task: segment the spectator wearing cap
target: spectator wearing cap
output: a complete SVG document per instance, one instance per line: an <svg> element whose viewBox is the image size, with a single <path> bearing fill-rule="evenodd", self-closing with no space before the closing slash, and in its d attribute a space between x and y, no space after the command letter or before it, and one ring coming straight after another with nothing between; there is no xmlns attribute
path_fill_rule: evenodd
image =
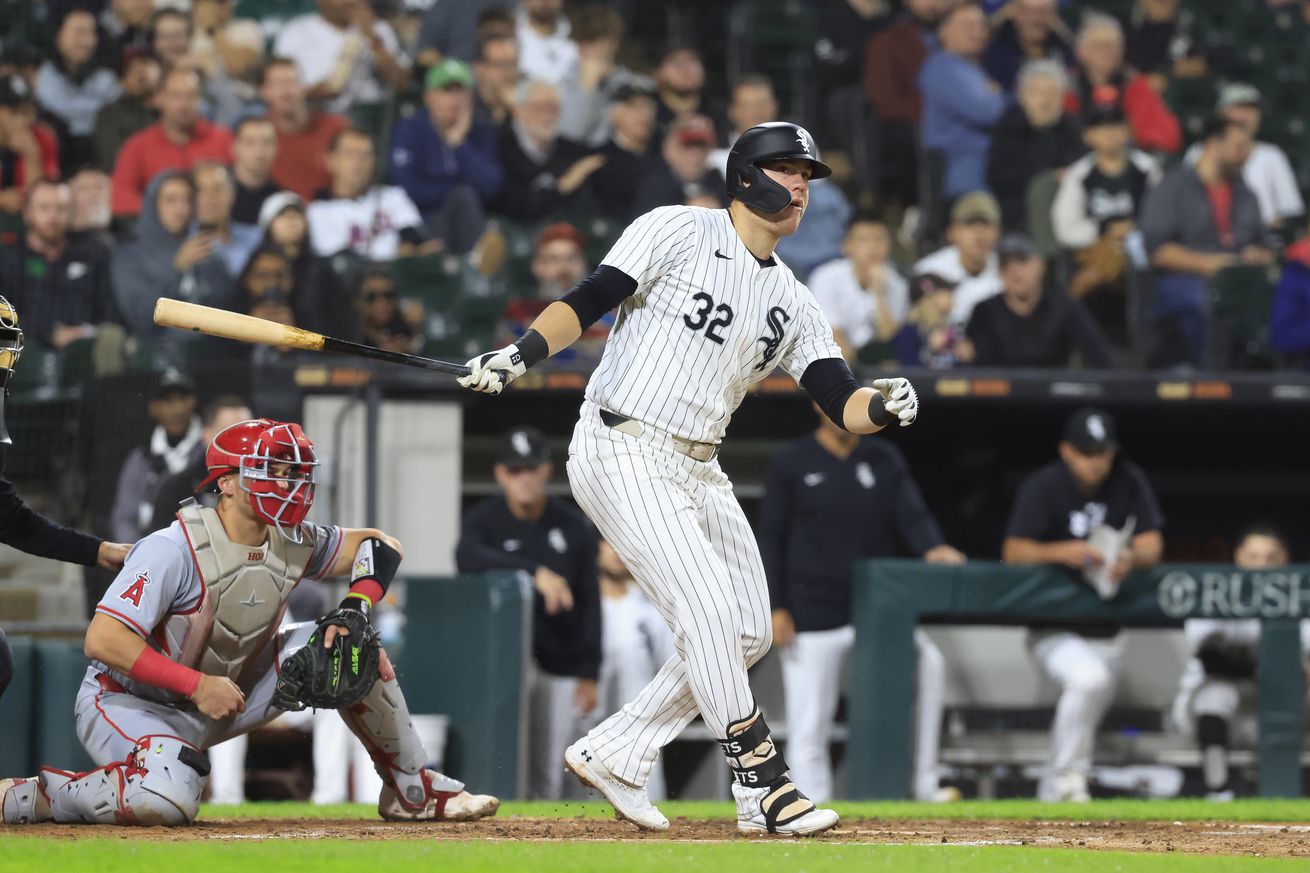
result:
<svg viewBox="0 0 1310 873"><path fill-rule="evenodd" d="M422 15L418 44L415 55L418 64L423 67L434 67L448 57L471 63L475 62L485 34L484 26L489 17L503 15L507 20L502 32L513 35L513 25L506 9L508 0L462 0L455 3L434 3L427 5Z"/></svg>
<svg viewBox="0 0 1310 873"><path fill-rule="evenodd" d="M955 286L952 320L962 327L978 302L996 294L1001 289L995 247L1000 235L1000 209L994 198L985 192L973 192L962 197L953 205L947 230L948 245L921 259L914 266L913 275L929 273L941 276Z"/></svg>
<svg viewBox="0 0 1310 873"><path fill-rule="evenodd" d="M565 747L582 731L578 722L595 708L601 652L601 619L596 561L598 539L586 517L563 500L549 495L547 488L553 473L552 457L543 435L534 428L518 428L506 433L493 473L501 493L477 504L464 515L455 557L459 573L477 573L498 570L518 571L530 579L534 590L533 635L533 668L527 676L529 716L537 740L531 745L528 766L529 797L559 799L563 789L561 761Z"/></svg>
<svg viewBox="0 0 1310 873"><path fill-rule="evenodd" d="M1032 241L1026 235L1015 233L1003 238L998 247L1002 292L979 303L968 321L967 333L975 352L973 364L984 367L1069 368L1076 359L1083 367L1100 369L1113 367L1106 340L1081 302L1069 299L1046 283L1046 266Z"/></svg>
<svg viewBox="0 0 1310 873"><path fill-rule="evenodd" d="M325 102L328 111L342 113L359 103L376 103L387 99L393 91L403 89L410 80L410 63L390 25L376 16L370 3L355 0L316 0L317 12L290 19L281 29L274 45L274 55L296 62L300 78L308 87L308 99Z"/></svg>
<svg viewBox="0 0 1310 873"><path fill-rule="evenodd" d="M768 77L762 74L746 74L734 82L731 88L727 116L730 126L725 137L720 140L721 146L710 154L710 164L726 181L726 168L731 147L742 132L758 125L777 120L779 116L779 107L772 83Z"/></svg>
<svg viewBox="0 0 1310 873"><path fill-rule="evenodd" d="M644 178L658 169L660 158L652 152L657 111L654 93L640 86L632 85L619 88L610 102L609 117L612 131L610 139L600 150L606 161L591 177L592 192L602 213L613 220L626 222L636 215L635 204L638 188Z"/></svg>
<svg viewBox="0 0 1310 873"><path fill-rule="evenodd" d="M560 126L563 135L592 147L598 147L606 141L610 133L608 109L611 98L619 88L632 84L653 87L648 78L616 61L623 33L623 21L614 9L596 3L576 9L574 16L574 35L578 48L579 62L574 72L560 82L561 115Z"/></svg>
<svg viewBox="0 0 1310 873"><path fill-rule="evenodd" d="M515 27L520 49L519 68L524 78L540 80L558 84L576 71L579 61L578 48L572 37L570 20L564 13L564 0L519 0Z"/></svg>
<svg viewBox="0 0 1310 873"><path fill-rule="evenodd" d="M163 74L154 102L161 115L157 122L133 135L122 146L113 170L113 209L115 217L135 217L142 208L142 196L151 180L165 169L189 169L202 160L230 163L232 136L226 128L211 123L200 116L201 86L198 73L185 67L176 67Z"/></svg>
<svg viewBox="0 0 1310 873"><path fill-rule="evenodd" d="M715 134L709 120L700 116L683 116L671 125L664 137L661 149L662 162L656 171L644 179L638 188L633 207L634 217L661 206L682 204L699 189L714 191L723 191L722 177L709 166L709 155L715 144Z"/></svg>
<svg viewBox="0 0 1310 873"><path fill-rule="evenodd" d="M334 138L350 124L344 116L310 109L307 99L307 92L294 61L287 58L272 58L263 70L259 94L267 109L266 116L274 125L277 141L271 175L281 188L292 191L307 200L329 185L330 177L327 166L328 153Z"/></svg>
<svg viewBox="0 0 1310 873"><path fill-rule="evenodd" d="M349 127L340 131L334 139L328 157L330 185L319 193L306 212L315 253L328 257L347 251L370 260L388 261L395 258L438 251L442 246L441 240L432 240L417 207L400 186L374 184L376 158L372 136Z"/></svg>
<svg viewBox="0 0 1310 873"><path fill-rule="evenodd" d="M909 304L908 284L890 261L891 233L884 222L869 214L858 214L848 223L842 244L843 257L821 265L810 274L807 284L833 330L834 338L848 361L853 361L860 350L871 342L883 345L890 343L901 328L908 314Z"/></svg>
<svg viewBox="0 0 1310 873"><path fill-rule="evenodd" d="M974 356L973 348L962 326L952 320L956 283L938 274L929 272L916 275L910 283L910 306L905 323L892 340L897 361L903 366L936 369L949 369L959 364L971 363Z"/></svg>
<svg viewBox="0 0 1310 873"><path fill-rule="evenodd" d="M997 123L991 139L987 173L988 185L1001 206L1003 227L1007 230L1021 230L1027 228L1026 199L1029 186L1036 175L1049 170L1062 170L1085 153L1078 122L1065 113L1062 106L1067 80L1064 68L1052 60L1037 60L1026 63L1017 77L1017 102L1008 107Z"/></svg>
<svg viewBox="0 0 1310 873"><path fill-rule="evenodd" d="M174 369L162 373L151 395L147 411L155 425L147 440L130 451L120 471L110 521L117 541L134 543L149 533L157 495L164 480L171 475L181 472L205 452L206 447L201 438L202 428L200 418L195 414L196 394L193 382L184 374Z"/></svg>
<svg viewBox="0 0 1310 873"><path fill-rule="evenodd" d="M140 214L133 227L130 241L112 249L110 268L118 309L131 334L154 347L166 358L190 339L189 334L154 326L152 314L156 300L165 297L225 308L230 305L232 277L224 263L216 256L213 234L191 229L195 212L195 186L190 175L179 170L165 170L155 177L147 188Z"/></svg>
<svg viewBox="0 0 1310 873"><path fill-rule="evenodd" d="M1157 161L1146 153L1130 147L1130 131L1121 108L1116 102L1089 106L1083 117L1083 139L1091 152L1070 165L1061 178L1051 213L1052 226L1058 244L1074 252L1078 268L1068 288L1069 297L1084 301L1101 326L1119 341L1126 338L1125 272L1127 265L1124 242L1134 229L1148 190L1161 180Z"/></svg>
<svg viewBox="0 0 1310 873"><path fill-rule="evenodd" d="M131 136L155 123L159 115L153 100L160 86L161 66L157 57L143 49L129 49L124 54L121 67L121 93L117 99L101 108L96 115L92 135L92 148L95 165L108 173L112 171L121 148Z"/></svg>
<svg viewBox="0 0 1310 873"><path fill-rule="evenodd" d="M34 96L39 104L63 123L68 135L61 145L61 163L67 169L92 160L92 138L96 116L100 109L118 98L121 90L115 72L99 67L95 60L97 37L95 16L87 10L74 8L67 13L59 24L54 41L55 54L40 67L34 89Z"/></svg>
<svg viewBox="0 0 1310 873"><path fill-rule="evenodd" d="M559 135L560 101L557 86L538 80L524 80L517 86L512 122L500 130L498 156L505 173L500 191L492 206L496 213L521 222L530 223L568 211L574 206L588 179L604 162L604 156L589 153L584 145Z"/></svg>
<svg viewBox="0 0 1310 873"><path fill-rule="evenodd" d="M423 308L417 300L401 300L394 278L386 265L369 265L361 271L356 283L354 305L358 320L358 331L364 343L391 351L412 354L421 353L425 340L421 331Z"/></svg>
<svg viewBox="0 0 1310 873"><path fill-rule="evenodd" d="M154 0L109 0L97 20L98 37L96 54L98 66L110 70L121 70L126 52L137 51L146 49L146 33L154 7Z"/></svg>
<svg viewBox="0 0 1310 873"><path fill-rule="evenodd" d="M1076 115L1091 104L1114 102L1122 106L1137 147L1146 151L1177 152L1182 144L1180 124L1147 78L1124 65L1124 37L1121 25L1114 17L1091 11L1084 18L1075 43L1078 70L1073 87L1066 96L1065 110Z"/></svg>
<svg viewBox="0 0 1310 873"><path fill-rule="evenodd" d="M906 0L901 16L872 37L866 47L863 73L864 91L879 120L880 189L893 199L904 205L917 204L918 154L918 131L922 116L922 97L918 83L918 76L928 56L937 47L936 26L949 5L947 0Z"/></svg>
<svg viewBox="0 0 1310 873"><path fill-rule="evenodd" d="M1038 469L1021 483L1011 510L1002 552L1004 562L1015 565L1049 564L1068 568L1079 575L1105 563L1109 557L1087 540L1102 525L1118 530L1133 526L1127 547L1115 557L1109 573L1116 584L1130 572L1159 565L1163 555L1163 517L1155 495L1142 469L1120 454L1112 417L1101 410L1089 408L1076 411L1066 424L1058 460ZM1072 621L1048 622L1030 627L1028 650L1041 669L1061 689L1052 725L1049 768L1039 787L1039 800L1087 802L1087 788L1096 731L1114 696L1123 646L1119 626Z"/></svg>
<svg viewBox="0 0 1310 873"><path fill-rule="evenodd" d="M1288 220L1297 218L1306 212L1295 173L1285 153L1277 145L1257 139L1262 117L1261 94L1253 85L1236 82L1224 86L1217 101L1216 114L1245 128L1253 138L1251 152L1242 169L1243 182L1255 194L1263 221L1271 229L1280 229ZM1198 142L1188 150L1184 159L1194 163L1202 148Z"/></svg>
<svg viewBox="0 0 1310 873"><path fill-rule="evenodd" d="M1062 69L1072 65L1073 54L1068 41L1068 31L1058 14L1055 0L1011 0L1003 8L1003 20L993 33L982 60L989 77L1007 91L1016 91L1022 68L1036 61L1048 61Z"/></svg>
<svg viewBox="0 0 1310 873"><path fill-rule="evenodd" d="M1205 127L1202 150L1195 163L1176 166L1146 197L1139 222L1144 245L1154 271L1155 291L1151 311L1153 348L1148 352L1148 363L1161 367L1204 364L1208 317L1207 282L1216 272L1235 264L1268 265L1273 259L1257 199L1242 179L1242 168L1251 151L1252 139L1249 129L1233 121L1215 119Z"/></svg>
<svg viewBox="0 0 1310 873"><path fill-rule="evenodd" d="M30 190L23 212L24 232L17 243L0 247L0 285L6 297L23 316L23 326L28 336L49 348L59 349L73 341L94 336L98 325L117 321L108 266L108 252L93 237L70 238L71 196L68 185L43 179Z"/></svg>
<svg viewBox="0 0 1310 873"><path fill-rule="evenodd" d="M923 101L921 132L922 147L939 152L944 160L943 195L948 199L985 188L987 159L992 130L1007 105L1006 98L997 85L989 79L979 62L988 40L988 25L980 7L972 3L964 3L947 11L937 27L939 47L925 62L918 79Z"/></svg>
<svg viewBox="0 0 1310 873"><path fill-rule="evenodd" d="M59 178L58 147L54 134L36 121L36 109L30 88L23 78L15 73L0 78L0 212L16 214L21 211L27 192L42 178L55 179Z"/></svg>
<svg viewBox="0 0 1310 873"><path fill-rule="evenodd" d="M472 73L464 62L449 58L427 72L423 98L425 110L397 122L391 152L391 179L410 196L436 235L444 240L449 249L462 254L471 250L484 230L484 207L501 189L504 173L497 156L495 132L490 126L473 122Z"/></svg>
<svg viewBox="0 0 1310 873"><path fill-rule="evenodd" d="M522 335L551 302L559 299L576 286L587 274L588 265L585 252L585 238L577 228L566 222L556 222L545 227L535 241L530 267L536 286L534 296L513 299L508 302L497 331L498 338L508 343ZM594 366L599 360L613 321L612 311L586 329L579 341L551 358L556 361L573 364L580 363Z"/></svg>
<svg viewBox="0 0 1310 873"><path fill-rule="evenodd" d="M272 169L275 162L278 144L276 129L267 117L249 116L239 121L234 129L232 174L235 190L235 197L231 216L234 223L252 226L258 225L260 210L264 202L281 188L272 178Z"/></svg>
<svg viewBox="0 0 1310 873"><path fill-rule="evenodd" d="M275 249L281 252L291 264L293 276L292 306L295 324L306 329L332 336L347 336L353 332L354 319L350 317L349 297L329 260L316 254L311 243L305 202L294 192L280 191L267 198L260 209L258 225L263 233L258 249Z"/></svg>
<svg viewBox="0 0 1310 873"><path fill-rule="evenodd" d="M726 129L726 123L721 123L721 114L716 107L711 106L705 94L705 69L699 52L691 45L675 43L665 49L652 73L657 99L657 130L660 135L666 132L676 119L690 115L701 115L710 119L715 129Z"/></svg>
<svg viewBox="0 0 1310 873"><path fill-rule="evenodd" d="M492 31L479 39L477 55L473 60L471 66L474 82L474 123L486 124L499 129L511 122L517 88L522 78L518 68L518 42L512 31Z"/></svg>

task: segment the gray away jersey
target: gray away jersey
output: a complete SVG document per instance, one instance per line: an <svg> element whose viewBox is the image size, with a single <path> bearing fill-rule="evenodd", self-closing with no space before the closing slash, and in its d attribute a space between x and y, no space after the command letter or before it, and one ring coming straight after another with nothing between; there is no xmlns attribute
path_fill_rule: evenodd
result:
<svg viewBox="0 0 1310 873"><path fill-rule="evenodd" d="M749 387L780 366L798 382L812 361L842 357L829 325L810 292L775 255L773 266L761 266L739 237L727 210L672 206L655 209L632 222L602 262L634 278L638 288L622 304L600 361L588 384L585 397L600 406L690 440L718 443Z"/></svg>
<svg viewBox="0 0 1310 873"><path fill-rule="evenodd" d="M179 521L140 540L130 551L124 565L96 607L96 611L116 619L138 634L170 660L179 661L188 634L194 630L204 593L204 586L187 538ZM301 525L302 534L314 545L303 579L321 580L335 562L343 541L343 529L335 526L321 526L307 523ZM99 662L92 662L92 670L108 674L132 694L159 700L176 699L170 692L139 683ZM263 547L251 549L252 559L262 560ZM270 529L269 536L281 535Z"/></svg>

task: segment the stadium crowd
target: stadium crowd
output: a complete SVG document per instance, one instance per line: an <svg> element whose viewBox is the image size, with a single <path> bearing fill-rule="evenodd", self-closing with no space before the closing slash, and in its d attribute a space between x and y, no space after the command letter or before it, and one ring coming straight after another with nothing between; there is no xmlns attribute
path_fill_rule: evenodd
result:
<svg viewBox="0 0 1310 873"><path fill-rule="evenodd" d="M1239 37L1266 32L1291 45L1308 29L1304 5L1274 0L1216 19L1173 0L1095 3L1018 0L999 2L828 0L813 13L813 92L856 94L856 102L822 103L791 88L785 105L774 74L731 69L690 31L656 42L625 30L624 5L543 0L431 4L108 0L33 4L9 20L0 43L0 228L5 236L0 283L31 325L30 336L54 352L108 329L145 366L185 363L188 352L149 323L154 298L173 296L402 349L463 350L520 321L561 285L540 278L548 247L586 266L636 214L674 202L721 207L726 150L740 130L780 116L810 124L840 171L815 187L805 225L779 252L821 300L851 360L914 367L1271 367L1299 362L1310 348L1301 182L1308 181L1296 71L1280 73ZM411 262L436 259L451 278L435 291ZM472 281L489 279L493 301L465 311Z"/></svg>
<svg viewBox="0 0 1310 873"><path fill-rule="evenodd" d="M57 357L90 347L99 373L137 366L162 372L148 406L156 429L122 466L112 515L113 539L129 543L166 521L193 479L207 435L248 410L239 397L219 396L198 413L189 371L202 359L241 357L253 368L289 353L205 342L152 324L158 296L200 302L399 351L455 354L513 336L580 279L633 217L665 204L723 207L726 152L739 131L781 117L809 124L837 173L813 185L807 219L778 254L811 287L851 362L907 368L1275 368L1310 362L1310 244L1301 192L1310 176L1299 70L1281 74L1205 16L1175 0L1088 3L1051 0L828 0L814 4L810 96L856 95L852 102L804 98L770 71L732 70L695 26L655 44L627 26L632 3L472 0L404 4L358 0L54 0L19 6L0 37L0 290L19 310L30 345ZM534 768L534 792L559 795L559 753L585 717L627 697L669 645L627 573L575 509L545 495L551 460L538 432L509 433L494 474L503 494L470 511L457 557L461 570L524 569L537 590L533 719L552 726ZM878 491L881 527L846 539L836 553L858 557L904 553L948 564L966 559L943 538L897 451L823 429L775 461L761 524L788 696L806 701L788 715L798 779L817 801L832 789L825 749L837 690L805 686L805 672L838 674L851 640L848 594L815 606L808 584L842 589L844 570L815 581L788 577L788 566L846 566L789 553L816 543L795 533L817 463L851 506ZM1021 489L1004 547L1007 562L1085 566L1101 559L1084 540L1091 527L1137 519L1131 546L1112 575L1160 562L1162 517L1141 471L1117 456L1112 421L1095 410L1070 423L1057 460ZM1044 797L1084 800L1093 730L1114 691L1115 639L1083 627L1035 627L1032 656L1062 689ZM1212 631L1200 634L1181 713L1208 751L1206 787L1217 796L1232 788L1221 756L1254 668ZM1310 3L1273 0L1239 5L1246 36L1265 27L1287 46L1310 34ZM915 794L942 800L933 747L941 715L929 700L919 720ZM1256 567L1288 560L1278 532L1259 528L1242 539L1237 560ZM604 319L553 365L586 369L599 357L610 322ZM950 666L920 637L921 686ZM705 4L683 20L727 19L732 4ZM1082 506L1101 508L1079 531L1060 528Z"/></svg>

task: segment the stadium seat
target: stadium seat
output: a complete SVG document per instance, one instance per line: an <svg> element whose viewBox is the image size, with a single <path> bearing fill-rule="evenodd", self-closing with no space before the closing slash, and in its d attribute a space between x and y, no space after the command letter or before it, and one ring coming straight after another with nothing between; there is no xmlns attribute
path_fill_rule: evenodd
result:
<svg viewBox="0 0 1310 873"><path fill-rule="evenodd" d="M1275 285L1268 268L1255 266L1234 266L1220 271L1211 278L1209 289L1212 311L1210 322L1209 353L1211 366L1220 369L1243 369L1266 368L1272 366L1274 356L1269 346L1269 320Z"/></svg>

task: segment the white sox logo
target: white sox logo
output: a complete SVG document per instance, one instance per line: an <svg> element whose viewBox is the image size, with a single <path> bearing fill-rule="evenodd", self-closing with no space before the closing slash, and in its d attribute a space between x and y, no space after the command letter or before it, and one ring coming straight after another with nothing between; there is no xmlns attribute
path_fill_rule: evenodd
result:
<svg viewBox="0 0 1310 873"><path fill-rule="evenodd" d="M791 319L786 311L780 307L776 306L770 309L766 318L767 325L771 336L762 336L756 341L764 343L764 351L762 360L754 369L763 370L772 363L778 351L784 336L784 325Z"/></svg>
<svg viewBox="0 0 1310 873"><path fill-rule="evenodd" d="M806 130L802 128L798 128L797 133L797 140L805 154L811 154L811 145L809 136Z"/></svg>

